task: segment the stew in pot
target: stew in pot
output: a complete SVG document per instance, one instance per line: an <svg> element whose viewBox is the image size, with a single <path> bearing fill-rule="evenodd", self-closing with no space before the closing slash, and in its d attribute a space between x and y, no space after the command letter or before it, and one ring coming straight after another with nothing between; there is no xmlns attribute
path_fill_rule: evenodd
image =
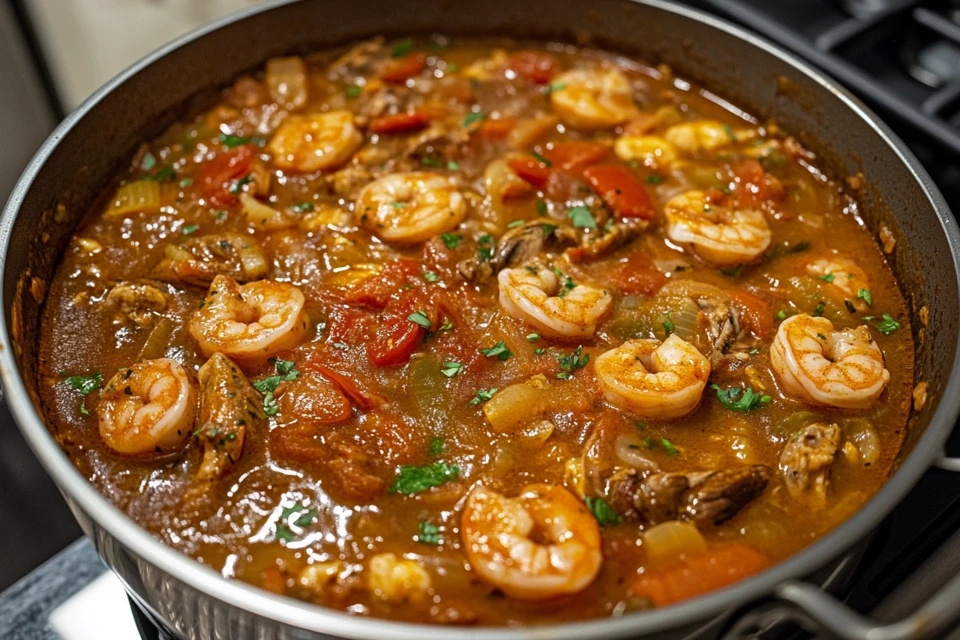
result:
<svg viewBox="0 0 960 640"><path fill-rule="evenodd" d="M894 243L886 230L876 240L861 221L849 184L820 173L817 157L773 122L762 122L662 67L575 45L437 39L369 41L344 51L269 60L261 73L241 77L212 104L143 145L79 226L50 289L41 326L41 392L52 431L80 471L117 506L161 540L231 578L345 611L407 621L515 625L609 616L675 603L731 584L791 555L850 516L883 484L903 438L913 383L913 345L904 300L884 257Z"/></svg>

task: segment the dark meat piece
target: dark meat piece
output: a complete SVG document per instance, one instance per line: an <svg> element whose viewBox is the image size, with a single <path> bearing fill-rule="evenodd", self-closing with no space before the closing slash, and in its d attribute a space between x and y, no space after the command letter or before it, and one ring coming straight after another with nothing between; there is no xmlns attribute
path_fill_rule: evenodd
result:
<svg viewBox="0 0 960 640"><path fill-rule="evenodd" d="M503 234L497 243L492 257L489 261L474 257L458 263L458 272L463 279L470 282L484 282L503 269L522 265L535 259L544 253L555 248L577 243L578 239L575 231L569 227L560 227L552 228L539 221L533 221L509 230Z"/></svg>
<svg viewBox="0 0 960 640"><path fill-rule="evenodd" d="M329 66L329 73L331 77L349 80L353 80L359 76L370 75L374 69L375 62L382 57L381 53L384 48L382 37L378 37L359 43L352 47Z"/></svg>
<svg viewBox="0 0 960 640"><path fill-rule="evenodd" d="M178 244L167 245L164 250L164 259L154 268L154 276L161 280L177 284L181 283L207 288L217 275L227 275L242 283L259 279L266 275L268 267L264 254L257 242L253 238L240 234L228 233L224 234L207 235L190 238Z"/></svg>
<svg viewBox="0 0 960 640"><path fill-rule="evenodd" d="M132 322L142 327L150 325L167 306L167 299L165 294L158 288L149 284L124 282L117 284L110 290L105 299L105 304L113 309L116 315L116 321L120 323Z"/></svg>
<svg viewBox="0 0 960 640"><path fill-rule="evenodd" d="M414 161L411 170L421 166L423 158L430 158L444 165L448 162L463 156L464 147L470 140L469 131L463 127L456 127L452 128L439 123L435 123L411 138L406 144L403 156Z"/></svg>
<svg viewBox="0 0 960 640"><path fill-rule="evenodd" d="M374 179L373 174L367 169L361 166L348 165L329 176L326 179L332 190L336 195L347 198L354 199L362 188Z"/></svg>
<svg viewBox="0 0 960 640"><path fill-rule="evenodd" d="M195 436L199 439L203 452L202 460L186 499L192 502L210 495L212 485L233 468L241 456L248 429L255 433L259 431L264 420L261 396L232 361L222 354L216 353L199 369L200 391L200 423Z"/></svg>
<svg viewBox="0 0 960 640"><path fill-rule="evenodd" d="M763 464L710 472L658 473L641 476L635 470L621 471L612 476L608 484L608 493L613 508L629 519L635 519L651 524L678 519L688 520L703 528L709 525L718 525L731 518L764 491L770 479L771 470Z"/></svg>
<svg viewBox="0 0 960 640"><path fill-rule="evenodd" d="M649 224L645 221L635 221L631 222L616 222L610 225L604 232L602 236L585 236L581 246L568 249L566 253L571 262L581 262L598 258L632 241L644 231Z"/></svg>
<svg viewBox="0 0 960 640"><path fill-rule="evenodd" d="M728 353L731 345L741 337L743 332L737 310L733 306L715 298L707 296L700 296L693 299L702 312L698 319L698 323L703 325L708 343L705 355L711 362L712 368L718 369L729 359L739 359L746 354L736 353Z"/></svg>
<svg viewBox="0 0 960 640"><path fill-rule="evenodd" d="M840 428L835 424L814 423L806 427L790 438L781 455L779 466L783 473L787 487L793 497L821 507L825 502L829 481L829 473L840 444L841 434Z"/></svg>

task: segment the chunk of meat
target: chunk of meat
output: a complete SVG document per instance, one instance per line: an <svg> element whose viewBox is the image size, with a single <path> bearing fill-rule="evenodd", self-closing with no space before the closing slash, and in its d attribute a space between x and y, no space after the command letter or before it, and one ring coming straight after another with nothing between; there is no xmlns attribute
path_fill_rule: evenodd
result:
<svg viewBox="0 0 960 640"><path fill-rule="evenodd" d="M496 244L493 256L490 260L483 260L478 255L458 263L458 273L464 280L472 282L484 282L503 269L522 265L536 258L547 251L580 242L576 233L571 227L559 227L551 224L547 225L539 221L532 221L506 231Z"/></svg>
<svg viewBox="0 0 960 640"><path fill-rule="evenodd" d="M708 344L707 352L703 354L710 359L712 368L719 368L726 358L728 349L742 334L738 310L733 306L722 300L708 296L698 296L694 300L702 312L698 317L698 325L703 325ZM738 353L732 355L738 358Z"/></svg>
<svg viewBox="0 0 960 640"><path fill-rule="evenodd" d="M213 485L236 465L241 457L248 430L256 434L261 429L264 418L261 397L242 372L229 358L220 353L214 353L199 370L200 390L200 403L199 426L195 434L203 451L202 460L186 498L189 503L209 497Z"/></svg>
<svg viewBox="0 0 960 640"><path fill-rule="evenodd" d="M160 289L149 284L124 282L117 284L110 290L105 299L105 304L115 312L115 321L119 323L131 322L142 327L149 326L167 306L167 297Z"/></svg>
<svg viewBox="0 0 960 640"><path fill-rule="evenodd" d="M835 424L814 423L806 427L790 438L781 455L779 463L789 492L796 499L805 501L815 506L821 506L825 504L829 482L829 474L840 444L841 434L839 426Z"/></svg>
<svg viewBox="0 0 960 640"><path fill-rule="evenodd" d="M634 519L653 524L678 519L689 520L701 528L726 522L763 492L768 484L772 471L762 464L736 468L704 472L670 472L641 475L634 470L619 470L608 481L608 492L613 508L629 519Z"/></svg>
<svg viewBox="0 0 960 640"><path fill-rule="evenodd" d="M251 237L234 233L206 235L188 239L180 243L167 245L164 249L164 257L154 269L154 278L177 284L186 284L207 288L217 275L232 276L237 282L244 283L263 278L267 274L268 268L266 257L256 240Z"/></svg>
<svg viewBox="0 0 960 640"><path fill-rule="evenodd" d="M316 373L306 372L295 380L283 384L282 389L278 389L280 415L286 420L294 420L312 422L320 424L333 424L346 421L352 416L351 404L337 384Z"/></svg>
<svg viewBox="0 0 960 640"><path fill-rule="evenodd" d="M598 258L627 244L640 235L646 227L646 222L632 221L628 222L616 222L606 226L603 236L597 237L584 237L581 245L567 250L566 255L573 262L582 262Z"/></svg>

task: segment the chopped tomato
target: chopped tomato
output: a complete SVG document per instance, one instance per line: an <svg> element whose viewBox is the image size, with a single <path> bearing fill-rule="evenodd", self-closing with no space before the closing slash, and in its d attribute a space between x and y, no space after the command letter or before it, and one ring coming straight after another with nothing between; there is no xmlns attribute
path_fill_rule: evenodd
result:
<svg viewBox="0 0 960 640"><path fill-rule="evenodd" d="M638 576L632 587L632 596L649 598L656 607L667 606L727 586L764 570L769 564L766 558L752 546L741 543L733 543L717 547L706 552L683 560L674 565L661 570L648 571Z"/></svg>
<svg viewBox="0 0 960 640"><path fill-rule="evenodd" d="M282 415L297 418L304 421L320 424L334 424L346 421L352 416L351 404L335 383L317 374L307 372L293 381L284 383L285 387L278 403Z"/></svg>
<svg viewBox="0 0 960 640"><path fill-rule="evenodd" d="M369 129L372 133L383 134L391 134L402 133L419 130L425 127L429 124L429 118L425 112L415 110L414 111L383 116L372 119L369 124Z"/></svg>
<svg viewBox="0 0 960 640"><path fill-rule="evenodd" d="M248 144L238 147L228 152L219 154L204 165L200 172L199 177L201 189L206 197L217 206L231 206L237 202L237 197L229 191L234 181L249 174L256 154L256 147Z"/></svg>
<svg viewBox="0 0 960 640"><path fill-rule="evenodd" d="M584 170L583 175L592 187L601 197L607 205L611 207L620 218L651 220L654 215L654 210L648 193L633 173L627 167L616 165L596 165Z"/></svg>
<svg viewBox="0 0 960 640"><path fill-rule="evenodd" d="M494 120L490 119L483 120L477 130L478 135L484 138L491 139L501 139L506 138L516 125L517 121L516 118L502 118Z"/></svg>
<svg viewBox="0 0 960 640"><path fill-rule="evenodd" d="M511 55L507 61L507 68L511 69L516 72L518 76L539 84L546 84L553 76L556 62L553 57L540 52L530 51L520 51Z"/></svg>
<svg viewBox="0 0 960 640"><path fill-rule="evenodd" d="M537 187L542 187L550 176L551 172L547 166L531 156L513 156L507 159L507 163L511 170L523 179Z"/></svg>
<svg viewBox="0 0 960 640"><path fill-rule="evenodd" d="M368 390L369 384L361 385L352 378L340 373L329 367L308 360L300 367L306 371L315 371L321 374L335 384L344 395L357 407L364 410L370 410L385 403L385 399L377 394Z"/></svg>
<svg viewBox="0 0 960 640"><path fill-rule="evenodd" d="M733 197L739 206L757 206L762 203L771 200L775 200L783 197L784 191L782 184L775 177L768 174L757 159L748 159L736 164L733 168L735 179L735 188L733 192Z"/></svg>
<svg viewBox="0 0 960 640"><path fill-rule="evenodd" d="M645 254L637 252L631 254L612 275L613 282L622 293L630 295L653 295L666 284L666 278L655 266L650 257Z"/></svg>
<svg viewBox="0 0 960 640"><path fill-rule="evenodd" d="M427 304L419 292L410 291L399 297L391 300L380 316L380 327L368 342L367 351L371 361L378 366L391 366L406 363L426 335L426 327L410 319L411 314L422 313L430 322L432 326L435 322L436 314L435 306Z"/></svg>
<svg viewBox="0 0 960 640"><path fill-rule="evenodd" d="M773 313L771 307L763 300L757 296L743 289L732 289L728 291L732 303L740 313L741 326L760 339L765 339L772 335L774 331Z"/></svg>
<svg viewBox="0 0 960 640"><path fill-rule="evenodd" d="M585 141L555 142L553 147L544 151L545 157L555 166L565 171L579 173L588 167L605 159L611 153L611 146L602 143Z"/></svg>
<svg viewBox="0 0 960 640"><path fill-rule="evenodd" d="M396 84L403 84L409 79L421 73L425 67L426 63L426 54L415 52L406 55L402 57L389 60L384 66L380 74L380 78L387 83Z"/></svg>
<svg viewBox="0 0 960 640"><path fill-rule="evenodd" d="M421 266L418 261L408 258L399 258L385 264L381 272L363 281L349 289L344 295L344 299L348 302L365 305L380 309L386 307L392 296L396 294L412 279L417 278L421 272Z"/></svg>

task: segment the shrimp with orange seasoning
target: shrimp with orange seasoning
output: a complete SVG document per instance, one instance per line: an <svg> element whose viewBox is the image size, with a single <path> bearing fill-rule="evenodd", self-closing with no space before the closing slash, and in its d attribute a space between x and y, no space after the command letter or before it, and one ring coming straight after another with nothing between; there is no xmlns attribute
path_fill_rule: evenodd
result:
<svg viewBox="0 0 960 640"><path fill-rule="evenodd" d="M241 286L232 278L220 275L213 279L202 308L195 312L189 323L190 333L197 341L203 354L208 357L217 352L223 353L241 365L262 363L270 356L298 345L307 335L311 323L304 309L305 297L297 286L270 280L255 281Z"/></svg>
<svg viewBox="0 0 960 640"><path fill-rule="evenodd" d="M194 383L183 366L172 359L162 358L139 362L126 369L122 369L111 378L102 392L97 410L100 434L105 443L116 452L127 455L139 455L151 453L167 453L182 443L191 432L196 412L197 396Z"/></svg>
<svg viewBox="0 0 960 640"><path fill-rule="evenodd" d="M800 314L783 321L771 346L770 357L772 368L785 390L809 404L830 406L849 409L866 409L874 404L890 381L890 374L884 365L883 353L873 339L869 328L865 325L840 331L835 330L833 323L826 318Z"/></svg>
<svg viewBox="0 0 960 640"><path fill-rule="evenodd" d="M683 417L695 409L699 402L711 371L710 361L694 347L673 333L661 343L657 340L641 339L630 340L621 345L598 356L595 362L597 381L606 400L619 408L643 417L667 419Z"/></svg>
<svg viewBox="0 0 960 640"><path fill-rule="evenodd" d="M421 242L453 229L463 220L467 212L467 200L449 177L431 172L419 171L414 172L389 174L366 185L360 193L355 204L355 214L359 224L384 241L404 244Z"/></svg>
<svg viewBox="0 0 960 640"><path fill-rule="evenodd" d="M567 124L572 127L585 130L611 128L623 123L635 116L638 112L633 100L630 82L623 73L615 69L573 69L556 77L553 84L556 88L550 94L551 105L554 112Z"/></svg>
<svg viewBox="0 0 960 640"><path fill-rule="evenodd" d="M669 238L675 242L692 246L694 252L705 261L716 266L724 267L747 263L759 257L770 245L772 234L762 211L750 209L736 209L724 204L709 202L704 191L692 190L673 197L666 204L664 210Z"/></svg>
<svg viewBox="0 0 960 640"><path fill-rule="evenodd" d="M576 283L559 271L542 266L502 269L498 275L500 307L509 315L525 321L544 335L555 337L586 337L593 334L599 321L612 305L612 296L605 290L583 284Z"/></svg>
<svg viewBox="0 0 960 640"><path fill-rule="evenodd" d="M596 520L584 504L566 489L551 484L533 484L525 487L517 497L509 498L478 484L467 498L461 525L461 536L464 549L471 566L484 580L495 586L508 596L524 600L542 600L582 591L595 579L602 562L600 530Z"/></svg>

